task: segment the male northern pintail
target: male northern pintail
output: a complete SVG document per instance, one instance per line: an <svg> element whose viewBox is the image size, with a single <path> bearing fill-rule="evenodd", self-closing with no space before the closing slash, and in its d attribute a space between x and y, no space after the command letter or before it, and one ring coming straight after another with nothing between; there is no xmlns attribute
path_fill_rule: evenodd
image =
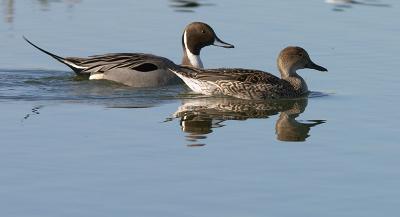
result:
<svg viewBox="0 0 400 217"><path fill-rule="evenodd" d="M191 67L182 66L170 70L176 73L194 92L210 95L226 95L239 98L248 99L266 99L289 98L299 97L308 93L308 89L306 83L302 77L295 72L299 69L309 68L321 71L326 71L328 70L312 62L307 52L302 47L287 47L280 52L278 57L277 64L281 75L281 79L265 71L236 68L204 69L198 69Z"/></svg>
<svg viewBox="0 0 400 217"><path fill-rule="evenodd" d="M129 86L138 87L150 87L161 86L178 83L181 80L166 68L170 67L172 62L165 58L149 54L139 53L113 53L101 55L90 56L86 58L74 57L61 57L51 53L37 46L24 37L27 42L36 48L68 66L78 75L85 75L92 79L105 79L121 83ZM234 46L219 39L212 28L205 23L199 22L193 22L186 26L182 36L183 55L182 64L193 67L202 68L203 64L200 58L200 52L202 48L211 45L227 48L233 48Z"/></svg>

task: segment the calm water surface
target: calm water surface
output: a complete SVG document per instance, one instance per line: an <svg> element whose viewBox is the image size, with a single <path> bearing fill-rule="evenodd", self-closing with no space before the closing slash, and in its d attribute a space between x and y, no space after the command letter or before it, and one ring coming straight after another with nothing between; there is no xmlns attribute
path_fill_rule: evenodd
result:
<svg viewBox="0 0 400 217"><path fill-rule="evenodd" d="M399 99L399 77L400 17L399 4L396 0L366 1L283 0L265 1L137 1L73 0L56 1L2 0L0 28L0 216L235 216L382 216L396 216L400 211L399 169L400 159ZM181 57L181 35L185 24L199 20L211 24L220 38L235 45L236 49L205 48L201 54L206 67L228 66L263 69L277 74L275 63L278 52L287 45L298 45L306 48L315 62L329 69L328 73L306 70L300 72L313 92L308 99L263 102L200 96L179 85L160 88L135 89L106 81L90 81L79 79L66 67L27 45L20 36L25 35L44 48L63 56L84 56L109 52L145 52L157 54L179 62Z"/></svg>

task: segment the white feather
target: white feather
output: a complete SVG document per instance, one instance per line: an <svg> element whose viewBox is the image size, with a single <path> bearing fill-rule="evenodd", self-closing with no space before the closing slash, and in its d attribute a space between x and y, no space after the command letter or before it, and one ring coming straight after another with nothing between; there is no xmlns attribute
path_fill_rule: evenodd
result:
<svg viewBox="0 0 400 217"><path fill-rule="evenodd" d="M89 80L99 80L104 79L104 74L102 73L98 73L90 75Z"/></svg>
<svg viewBox="0 0 400 217"><path fill-rule="evenodd" d="M73 68L81 69L85 69L88 67L80 66L75 64L70 61L63 59L62 61L66 62L64 63L66 64L75 67Z"/></svg>
<svg viewBox="0 0 400 217"><path fill-rule="evenodd" d="M213 90L217 87L211 82L210 82L198 80L191 78L186 77L177 72L173 71L178 77L180 77L191 90L197 93L199 93L207 95L212 95Z"/></svg>

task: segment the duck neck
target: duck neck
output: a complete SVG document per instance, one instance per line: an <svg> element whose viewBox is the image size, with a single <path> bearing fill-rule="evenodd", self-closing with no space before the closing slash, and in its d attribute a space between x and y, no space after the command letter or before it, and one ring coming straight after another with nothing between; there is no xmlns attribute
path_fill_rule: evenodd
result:
<svg viewBox="0 0 400 217"><path fill-rule="evenodd" d="M308 88L306 83L304 79L299 75L297 74L296 69L292 68L284 68L280 67L279 69L281 76L282 79L288 81L294 89L294 90L300 94L303 94L308 92Z"/></svg>
<svg viewBox="0 0 400 217"><path fill-rule="evenodd" d="M189 48L190 44L189 46L186 33L186 30L182 36L182 42L183 52L182 65L186 65L198 68L203 68L203 64L200 58L200 49L197 50L199 51L194 51L192 52Z"/></svg>

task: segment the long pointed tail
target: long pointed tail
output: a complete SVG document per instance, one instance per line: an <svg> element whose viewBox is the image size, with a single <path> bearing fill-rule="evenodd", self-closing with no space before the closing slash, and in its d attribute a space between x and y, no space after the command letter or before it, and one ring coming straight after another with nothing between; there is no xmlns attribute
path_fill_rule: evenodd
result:
<svg viewBox="0 0 400 217"><path fill-rule="evenodd" d="M79 74L81 74L80 73L84 67L82 67L71 61L59 56L49 52L39 47L30 41L24 36L23 35L23 39L31 45L37 49L48 55L52 57L58 61L66 65L72 69L74 71Z"/></svg>

